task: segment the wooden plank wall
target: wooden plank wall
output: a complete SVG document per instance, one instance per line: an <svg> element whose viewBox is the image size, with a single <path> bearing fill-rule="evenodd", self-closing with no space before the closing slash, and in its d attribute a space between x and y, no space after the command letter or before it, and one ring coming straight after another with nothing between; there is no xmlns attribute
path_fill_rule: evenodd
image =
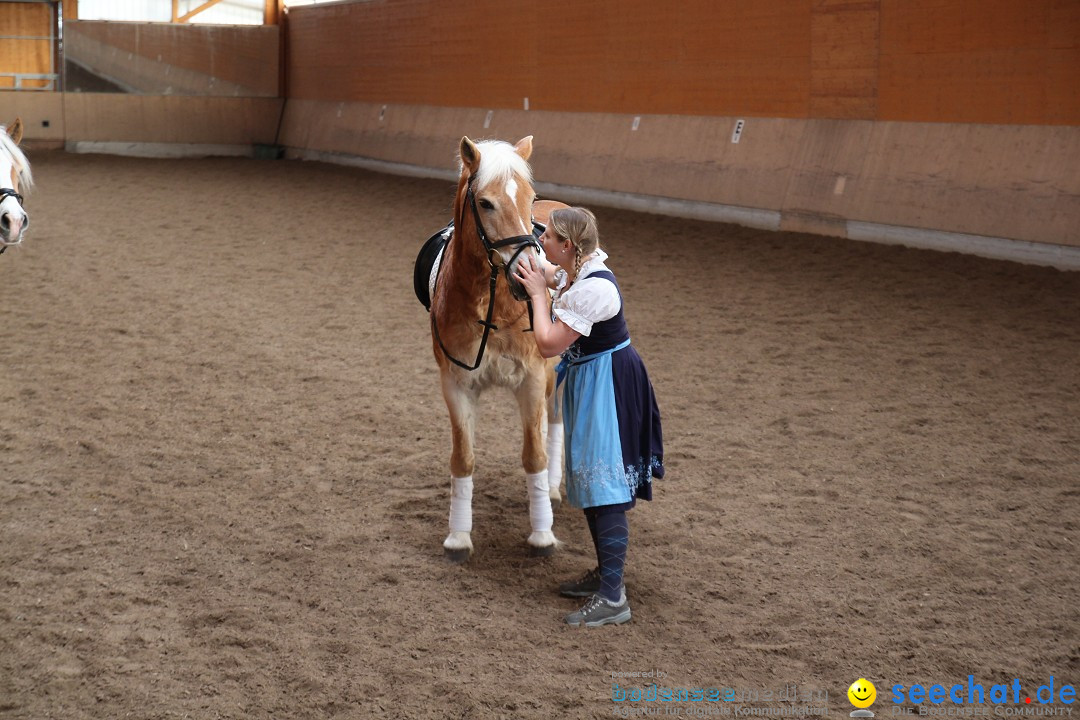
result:
<svg viewBox="0 0 1080 720"><path fill-rule="evenodd" d="M0 124L10 124L17 117L22 119L25 128L23 144L29 148L49 147L54 148L63 146L65 134L63 94L59 92L45 91L17 91L0 89Z"/></svg>
<svg viewBox="0 0 1080 720"><path fill-rule="evenodd" d="M249 148L253 143L270 144L274 142L282 100L274 98L230 98L214 97L121 95L101 93L71 93L65 95L64 108L67 143L91 142L135 144L139 143L243 146Z"/></svg>
<svg viewBox="0 0 1080 720"><path fill-rule="evenodd" d="M6 36L0 39L0 89L14 88L15 80L2 74L9 73L45 74L56 71L51 68L52 44L49 40L53 21L51 5L44 3L17 3L2 2L0 6L0 35ZM33 81L27 80L23 87L48 87L49 81L45 80Z"/></svg>
<svg viewBox="0 0 1080 720"><path fill-rule="evenodd" d="M21 116L26 128L25 144L29 147L66 147L70 149L128 153L139 151L142 144L162 149L168 145L177 146L160 153L166 155L251 154L253 144L274 144L284 101L279 98L245 98L177 95L163 96L123 94L0 91L0 125ZM154 154L150 148L140 154Z"/></svg>
<svg viewBox="0 0 1080 720"><path fill-rule="evenodd" d="M1080 3L1075 0L881 0L881 40L878 102L880 119L927 122L1080 125Z"/></svg>
<svg viewBox="0 0 1080 720"><path fill-rule="evenodd" d="M289 13L288 98L521 109L552 111L854 119L1005 124L1080 124L1080 1L1068 0L685 0L674 13L670 5L652 0L539 0L527 4L477 0L466 7L437 0L367 0L355 3L292 8Z"/></svg>
<svg viewBox="0 0 1080 720"><path fill-rule="evenodd" d="M65 25L67 56L78 61L86 67L135 92L159 94L190 94L258 97L277 97L279 93L279 54L280 32L278 26L211 26L182 24L87 21L67 21Z"/></svg>
<svg viewBox="0 0 1080 720"><path fill-rule="evenodd" d="M879 3L862 0L827 0L814 3L811 9L810 35L811 39L810 98L807 117L823 118L875 119L877 114L878 66L878 35L880 20Z"/></svg>
<svg viewBox="0 0 1080 720"><path fill-rule="evenodd" d="M434 0L366 0L293 8L287 15L287 98L238 104L235 98L87 96L61 101L63 138L100 147L118 143L229 145L282 142L296 154L311 151L451 173L460 135L510 139L535 134L537 180L583 191L605 191L609 201L632 196L664 211L688 202L715 209L702 213L773 227L863 238L910 229L1009 239L1080 249L1080 0L684 0L676 13L655 0L544 0L510 3L476 0L466 7ZM20 104L30 111L29 138L56 136L55 103ZM739 144L731 141L738 120L745 121ZM28 94L0 93L0 103ZM276 55L265 76L278 76ZM132 41L111 35L115 48ZM284 125L276 128L283 101Z"/></svg>
<svg viewBox="0 0 1080 720"><path fill-rule="evenodd" d="M523 109L527 97L530 109L555 111L719 115L736 113L777 117L805 117L809 104L810 6L808 0L686 0L675 13L669 4L648 0L549 0L531 3L476 0L467 6L433 0L375 0L363 3L292 8L289 13L288 97L316 100L342 100Z"/></svg>
<svg viewBox="0 0 1080 720"><path fill-rule="evenodd" d="M434 0L367 0L292 8L288 14L287 102L281 142L298 149L450 171L459 136L510 138L536 134L535 170L539 181L641 196L657 207L701 202L769 226L844 236L865 236L884 226L1080 247L1080 47L1080 0L685 0L676 11L653 0L539 0L527 4L478 0L467 8ZM746 121L739 144L730 140L739 119Z"/></svg>
<svg viewBox="0 0 1080 720"><path fill-rule="evenodd" d="M139 92L130 94L0 91L0 124L21 116L26 126L26 143L31 147L65 146L74 150L152 154L250 154L254 144L274 144L284 101L279 94L280 27L177 26L149 23L98 22L67 20L65 26L67 51L91 50L81 57ZM49 5L0 3L0 14L14 8L18 11L49 9ZM10 32L6 23L1 34ZM16 17L36 17L25 13Z"/></svg>

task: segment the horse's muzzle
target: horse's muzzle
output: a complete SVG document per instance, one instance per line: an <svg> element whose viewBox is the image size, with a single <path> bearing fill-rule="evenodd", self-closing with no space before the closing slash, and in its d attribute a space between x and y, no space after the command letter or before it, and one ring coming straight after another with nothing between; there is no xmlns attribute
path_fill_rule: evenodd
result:
<svg viewBox="0 0 1080 720"><path fill-rule="evenodd" d="M6 245L15 245L21 242L22 236L28 223L28 218L25 214L3 213L0 217L0 240Z"/></svg>
<svg viewBox="0 0 1080 720"><path fill-rule="evenodd" d="M519 301L524 301L529 299L527 291L520 281L515 277L519 264L533 257L539 258L543 257L543 248L533 236L526 236L527 238L517 238L525 240L516 249L509 262L505 267L505 274L512 296ZM525 251L531 248L535 252L530 256Z"/></svg>
<svg viewBox="0 0 1080 720"><path fill-rule="evenodd" d="M525 288L508 267L506 271L506 276L511 293L514 299L520 301L524 301L530 299Z"/></svg>

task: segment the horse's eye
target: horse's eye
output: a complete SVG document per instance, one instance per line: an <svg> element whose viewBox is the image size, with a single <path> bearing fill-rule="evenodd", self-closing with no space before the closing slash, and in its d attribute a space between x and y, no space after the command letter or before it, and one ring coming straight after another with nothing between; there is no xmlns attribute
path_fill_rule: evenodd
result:
<svg viewBox="0 0 1080 720"><path fill-rule="evenodd" d="M486 199L479 200L479 205L483 208L489 210L494 209L494 205L490 201Z"/></svg>

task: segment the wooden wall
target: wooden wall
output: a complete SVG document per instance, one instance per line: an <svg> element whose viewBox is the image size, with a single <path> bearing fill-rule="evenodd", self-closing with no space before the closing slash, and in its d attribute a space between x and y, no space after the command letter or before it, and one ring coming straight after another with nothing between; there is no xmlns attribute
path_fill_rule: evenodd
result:
<svg viewBox="0 0 1080 720"><path fill-rule="evenodd" d="M15 87L15 79L4 75L14 73L43 74L57 72L52 66L53 46L49 39L53 34L53 7L47 3L31 3L1 2L0 7L0 42L0 89ZM37 88L49 87L50 80L26 80L22 87Z"/></svg>
<svg viewBox="0 0 1080 720"><path fill-rule="evenodd" d="M159 96L125 94L0 91L0 124L8 124L16 117L21 117L25 125L25 145L30 148L64 147L77 152L106 152L120 154L176 156L252 155L254 145L275 143L284 100L279 98L245 98L177 95Z"/></svg>
<svg viewBox="0 0 1080 720"><path fill-rule="evenodd" d="M288 100L280 138L300 156L334 160L346 156L433 170L429 176L449 178L455 171L459 137L514 139L534 134L533 170L538 182L556 186L541 192L550 197L585 202L582 188L605 190L598 203L845 237L853 236L852 223L896 226L1080 247L1080 128L1058 126L959 125L819 119L747 118L739 144L730 142L738 118L673 115L632 116L600 113L576 113L310 101Z"/></svg>
<svg viewBox="0 0 1080 720"><path fill-rule="evenodd" d="M317 100L342 100L523 109L527 97L530 109L577 112L730 114L737 112L760 116L802 117L809 107L810 3L805 0L686 0L675 13L669 4L646 0L615 0L515 2L476 0L465 6L433 0L376 0L362 3L291 8L288 17L290 56L287 71L289 97Z"/></svg>
<svg viewBox="0 0 1080 720"><path fill-rule="evenodd" d="M0 124L9 125L18 117L22 119L25 128L23 144L32 149L39 147L63 147L65 136L63 94L59 92L41 91L17 91L0 89Z"/></svg>
<svg viewBox="0 0 1080 720"><path fill-rule="evenodd" d="M64 109L67 143L106 143L135 145L139 143L236 147L250 153L252 144L273 144L283 100L275 98L230 98L214 97L117 95L101 93L65 94Z"/></svg>
<svg viewBox="0 0 1080 720"><path fill-rule="evenodd" d="M931 122L1060 125L1080 125L1080 3L1076 0L881 0L879 119Z"/></svg>
<svg viewBox="0 0 1080 720"><path fill-rule="evenodd" d="M65 25L65 54L68 59L132 92L155 94L187 94L254 97L277 97L279 93L279 54L280 32L277 26L236 26L88 21L67 21Z"/></svg>
<svg viewBox="0 0 1080 720"><path fill-rule="evenodd" d="M292 8L289 13L288 97L302 99L523 109L552 111L883 120L1004 124L1080 124L1080 3L1075 0L686 0L676 7L653 0L539 0L529 3L476 0L467 6L435 0L367 0L362 2Z"/></svg>
<svg viewBox="0 0 1080 720"><path fill-rule="evenodd" d="M293 8L287 15L285 99L68 94L29 103L30 93L0 93L0 108L26 110L30 140L63 138L74 149L102 151L185 145L196 152L240 152L251 144L284 143L292 156L368 162L382 169L451 177L460 136L509 139L535 135L534 171L547 196L842 236L967 249L1041 246L1080 259L1080 0L684 0L676 11L653 0L543 0L503 3L479 0L463 5L432 0L367 0ZM167 33L144 45L126 29L101 28L99 37L147 62L158 62L149 47L168 47ZM247 60L203 69L235 77L277 77L276 55L264 72ZM211 59L221 53L214 44L200 51ZM732 130L744 120L739 143L732 142ZM177 42L178 58L190 50Z"/></svg>
<svg viewBox="0 0 1080 720"><path fill-rule="evenodd" d="M292 8L288 13L287 104L281 138L297 155L327 159L357 157L410 173L424 167L450 174L460 135L509 139L535 134L534 167L538 180L577 198L773 227L868 239L931 237L960 247L1014 241L1080 248L1080 18L1080 0L684 0L677 8L650 0L541 0L511 3L477 0L466 7L434 0L369 0ZM739 119L746 121L740 143L732 143L732 130Z"/></svg>

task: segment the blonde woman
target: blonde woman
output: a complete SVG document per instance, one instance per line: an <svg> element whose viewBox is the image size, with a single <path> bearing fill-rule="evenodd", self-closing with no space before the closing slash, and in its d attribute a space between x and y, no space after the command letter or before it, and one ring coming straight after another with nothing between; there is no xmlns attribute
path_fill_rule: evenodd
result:
<svg viewBox="0 0 1080 720"><path fill-rule="evenodd" d="M590 598L583 607L564 618L569 625L591 627L628 622L632 617L622 578L630 535L626 512L640 500L652 500L652 479L664 477L660 414L644 364L630 342L621 293L614 276L605 263L609 256L600 247L596 217L584 207L555 210L541 239L546 259L521 264L518 277L538 311L534 320L534 334L539 350L546 357L562 356L559 373L564 425L565 472L568 503L584 510L597 554L597 567L579 579L559 585L562 595ZM547 307L550 289L556 290L549 314L538 309Z"/></svg>

